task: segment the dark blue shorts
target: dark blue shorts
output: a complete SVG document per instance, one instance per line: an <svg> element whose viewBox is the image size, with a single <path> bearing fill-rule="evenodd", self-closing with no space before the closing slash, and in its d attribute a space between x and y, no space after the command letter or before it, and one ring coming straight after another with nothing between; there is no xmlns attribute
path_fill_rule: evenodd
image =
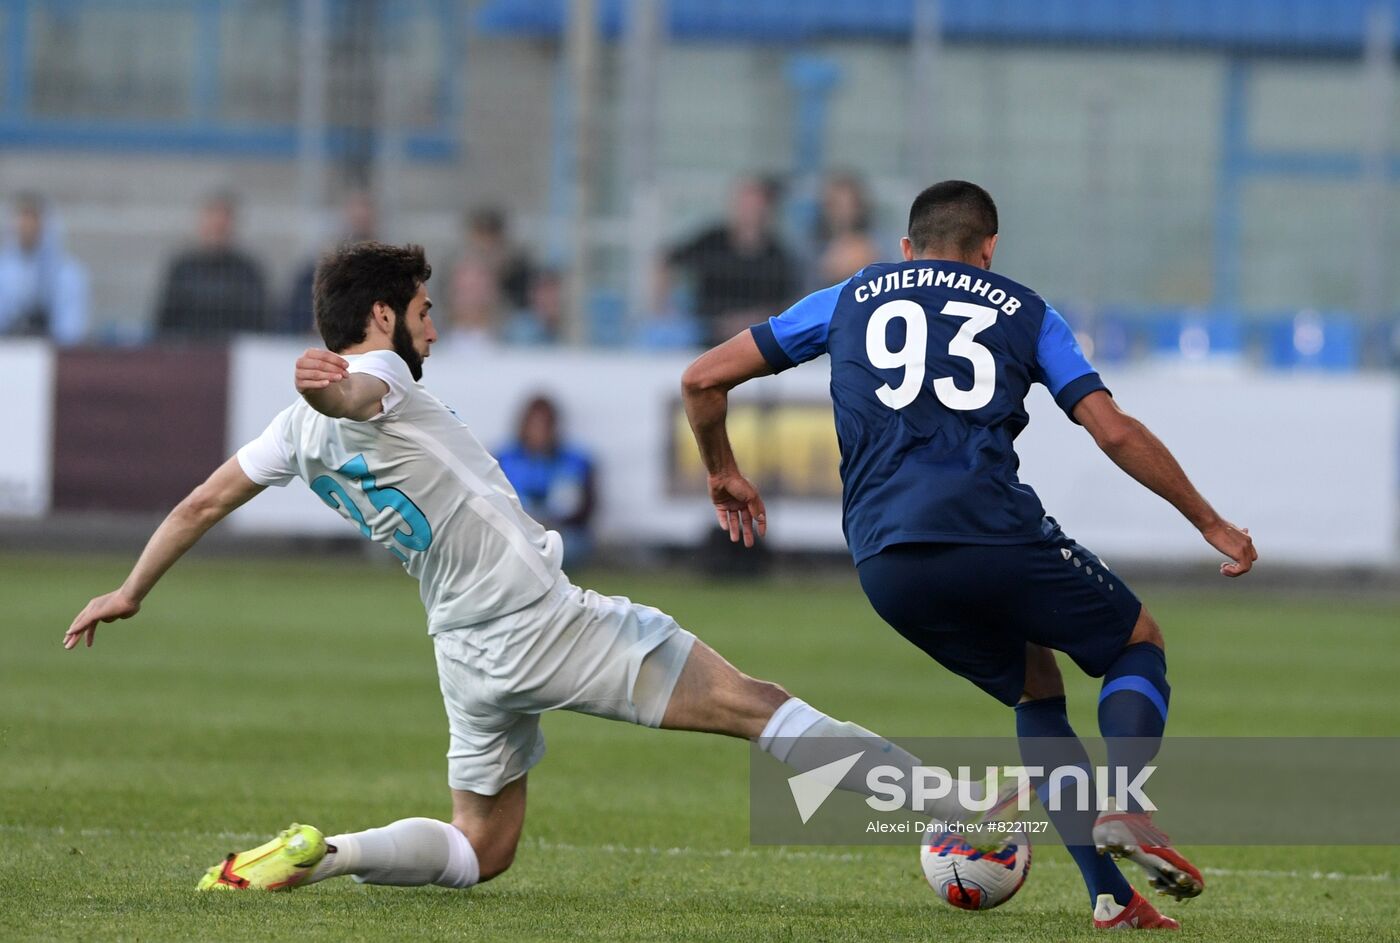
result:
<svg viewBox="0 0 1400 943"><path fill-rule="evenodd" d="M862 587L877 613L900 633L948 669L964 677L1010 706L1018 702L1024 690L1027 642L1065 653L1089 676L1101 677L1126 645L1143 607L1134 593L1091 552L1065 535L1052 518L1046 518L1039 543L1012 545L921 543L892 545L857 565Z"/></svg>

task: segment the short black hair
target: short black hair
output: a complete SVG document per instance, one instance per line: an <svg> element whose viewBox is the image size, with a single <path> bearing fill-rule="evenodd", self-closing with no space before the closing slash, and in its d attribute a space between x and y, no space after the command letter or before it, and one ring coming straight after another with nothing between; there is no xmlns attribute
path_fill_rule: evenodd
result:
<svg viewBox="0 0 1400 943"><path fill-rule="evenodd" d="M911 207L908 226L908 236L916 252L937 248L954 249L964 255L969 255L979 250L986 239L998 233L998 216L995 203L987 191L974 183L961 180L947 180L927 187L916 198Z"/></svg>
<svg viewBox="0 0 1400 943"><path fill-rule="evenodd" d="M365 339L373 305L382 302L402 318L420 286L431 277L431 269L422 246L411 244L400 247L377 242L364 242L345 246L322 257L314 271L313 304L316 326L327 348L337 353Z"/></svg>

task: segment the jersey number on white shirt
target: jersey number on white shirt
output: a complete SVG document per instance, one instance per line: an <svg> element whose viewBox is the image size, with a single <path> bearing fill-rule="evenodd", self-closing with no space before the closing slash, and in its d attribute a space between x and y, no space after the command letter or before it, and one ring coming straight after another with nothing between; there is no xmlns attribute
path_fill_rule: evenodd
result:
<svg viewBox="0 0 1400 943"><path fill-rule="evenodd" d="M911 404L921 391L926 371L928 324L924 308L913 300L899 299L880 305L873 313L867 327L867 356L874 367L881 369L903 368L905 372L899 387L883 384L875 392L880 401L892 409L899 410ZM938 377L933 385L935 395L948 408L956 410L974 410L987 405L994 395L996 364L991 352L984 346L975 342L975 335L996 323L998 308L951 300L946 302L940 313L968 319L949 342L948 353L971 362L973 366L973 386L966 390L959 388L952 377ZM906 328L904 345L898 350L890 350L886 338L887 326L895 319L904 320Z"/></svg>
<svg viewBox="0 0 1400 943"><path fill-rule="evenodd" d="M432 540L432 529L425 516L413 501L397 488L379 488L362 455L357 455L337 469L338 473L347 477L362 490L376 511L390 509L399 515L404 525L394 532L394 541L408 550L419 551L427 550ZM320 475L310 483L311 490L333 509L342 509L355 522L364 536L373 537L364 514L343 485L329 475ZM392 546L387 548L407 564L409 558L400 550Z"/></svg>

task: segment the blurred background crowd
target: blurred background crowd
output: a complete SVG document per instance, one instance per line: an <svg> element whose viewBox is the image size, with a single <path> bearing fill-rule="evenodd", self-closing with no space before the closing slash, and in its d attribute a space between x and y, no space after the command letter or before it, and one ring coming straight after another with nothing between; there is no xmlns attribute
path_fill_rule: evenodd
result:
<svg viewBox="0 0 1400 943"><path fill-rule="evenodd" d="M718 340L873 261L895 257L909 198L928 181L961 176L986 184L1003 208L1002 271L1038 289L1066 313L1098 360L1240 358L1273 366L1392 367L1400 362L1400 237L1395 4L1365 0L1170 2L1098 4L897 0L737 3L688 0L201 0L113 4L102 0L0 1L0 43L7 52L0 111L0 194L9 202L0 265L0 334L47 336L64 345L219 340L241 333L309 334L309 284L315 254L343 240L419 241L430 250L443 344L688 348Z"/></svg>
<svg viewBox="0 0 1400 943"><path fill-rule="evenodd" d="M217 341L247 333L307 335L315 331L311 297L316 256L307 256L279 281L273 274L281 267L239 230L240 195L228 189L203 195L187 242L164 260L146 317L118 319L111 310L94 309L88 262L66 249L57 211L40 194L26 190L14 196L12 234L0 259L0 293L6 303L0 324L6 336L46 336L63 345L106 342ZM790 240L780 223L784 182L776 176L741 177L733 184L725 214L658 252L656 283L661 287L653 323L643 324L635 340L648 345L680 347L714 343L780 311L807 291L838 282L870 263L898 257L893 227L880 244L872 231L873 211L861 176L839 171L824 182L817 214L804 238ZM440 265L430 293L439 298L438 329L449 344L548 345L568 342L564 271L515 238L506 209L483 204L462 211L460 232L446 251L434 250ZM381 230L375 193L359 186L344 195L333 244L392 238ZM123 276L103 271L103 279Z"/></svg>
<svg viewBox="0 0 1400 943"><path fill-rule="evenodd" d="M1066 316L1093 362L1200 468L1204 485L1253 514L1273 550L1299 560L1396 564L1400 552L1400 0L499 0L0 0L0 362L20 393L24 443L0 459L0 518L163 510L285 404L287 361L315 338L310 290L316 257L339 243L370 239L426 246L439 338L430 383L498 454L532 513L571 535L569 546L694 543L709 520L675 385L691 354L897 252L911 197L934 180L964 177L986 186L1001 208L997 270L1037 290ZM772 498L802 502L774 546L839 548L837 459L823 377L794 370L734 420ZM1127 493L1112 501L1094 456L1075 458L1032 426L1021 439L1028 477L1091 541L1118 556L1199 555ZM341 523L314 507L269 497L238 518L248 533L322 534ZM1270 480L1243 482L1226 461L1244 435ZM1223 403L1217 422L1196 422L1192 412Z"/></svg>

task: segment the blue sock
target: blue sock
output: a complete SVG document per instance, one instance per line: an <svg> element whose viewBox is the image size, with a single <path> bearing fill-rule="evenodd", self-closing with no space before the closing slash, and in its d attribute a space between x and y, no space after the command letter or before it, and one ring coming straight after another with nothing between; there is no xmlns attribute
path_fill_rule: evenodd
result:
<svg viewBox="0 0 1400 943"><path fill-rule="evenodd" d="M1145 642L1127 646L1105 674L1098 707L1099 730L1107 742L1109 766L1115 770L1123 767L1129 782L1156 756L1166 723L1170 693L1166 677L1166 664L1163 650L1154 644ZM1117 782L1110 783L1110 791L1118 800L1119 807L1132 811L1143 811L1131 797L1117 796Z"/></svg>
<svg viewBox="0 0 1400 943"><path fill-rule="evenodd" d="M1087 811L1079 811L1078 790L1072 780L1061 790L1059 811L1049 811L1047 784L1043 778L1034 783L1051 821L1065 842L1068 852L1080 869L1088 890L1090 905L1094 905L1099 894L1110 893L1118 904L1125 905L1132 900L1133 890L1111 857L1097 852L1092 843L1092 827L1097 816L1092 796L1083 803ZM1069 723L1064 696L1020 703L1015 707L1017 729L1023 765L1040 766L1048 770L1061 766L1081 766L1091 771L1088 754Z"/></svg>

